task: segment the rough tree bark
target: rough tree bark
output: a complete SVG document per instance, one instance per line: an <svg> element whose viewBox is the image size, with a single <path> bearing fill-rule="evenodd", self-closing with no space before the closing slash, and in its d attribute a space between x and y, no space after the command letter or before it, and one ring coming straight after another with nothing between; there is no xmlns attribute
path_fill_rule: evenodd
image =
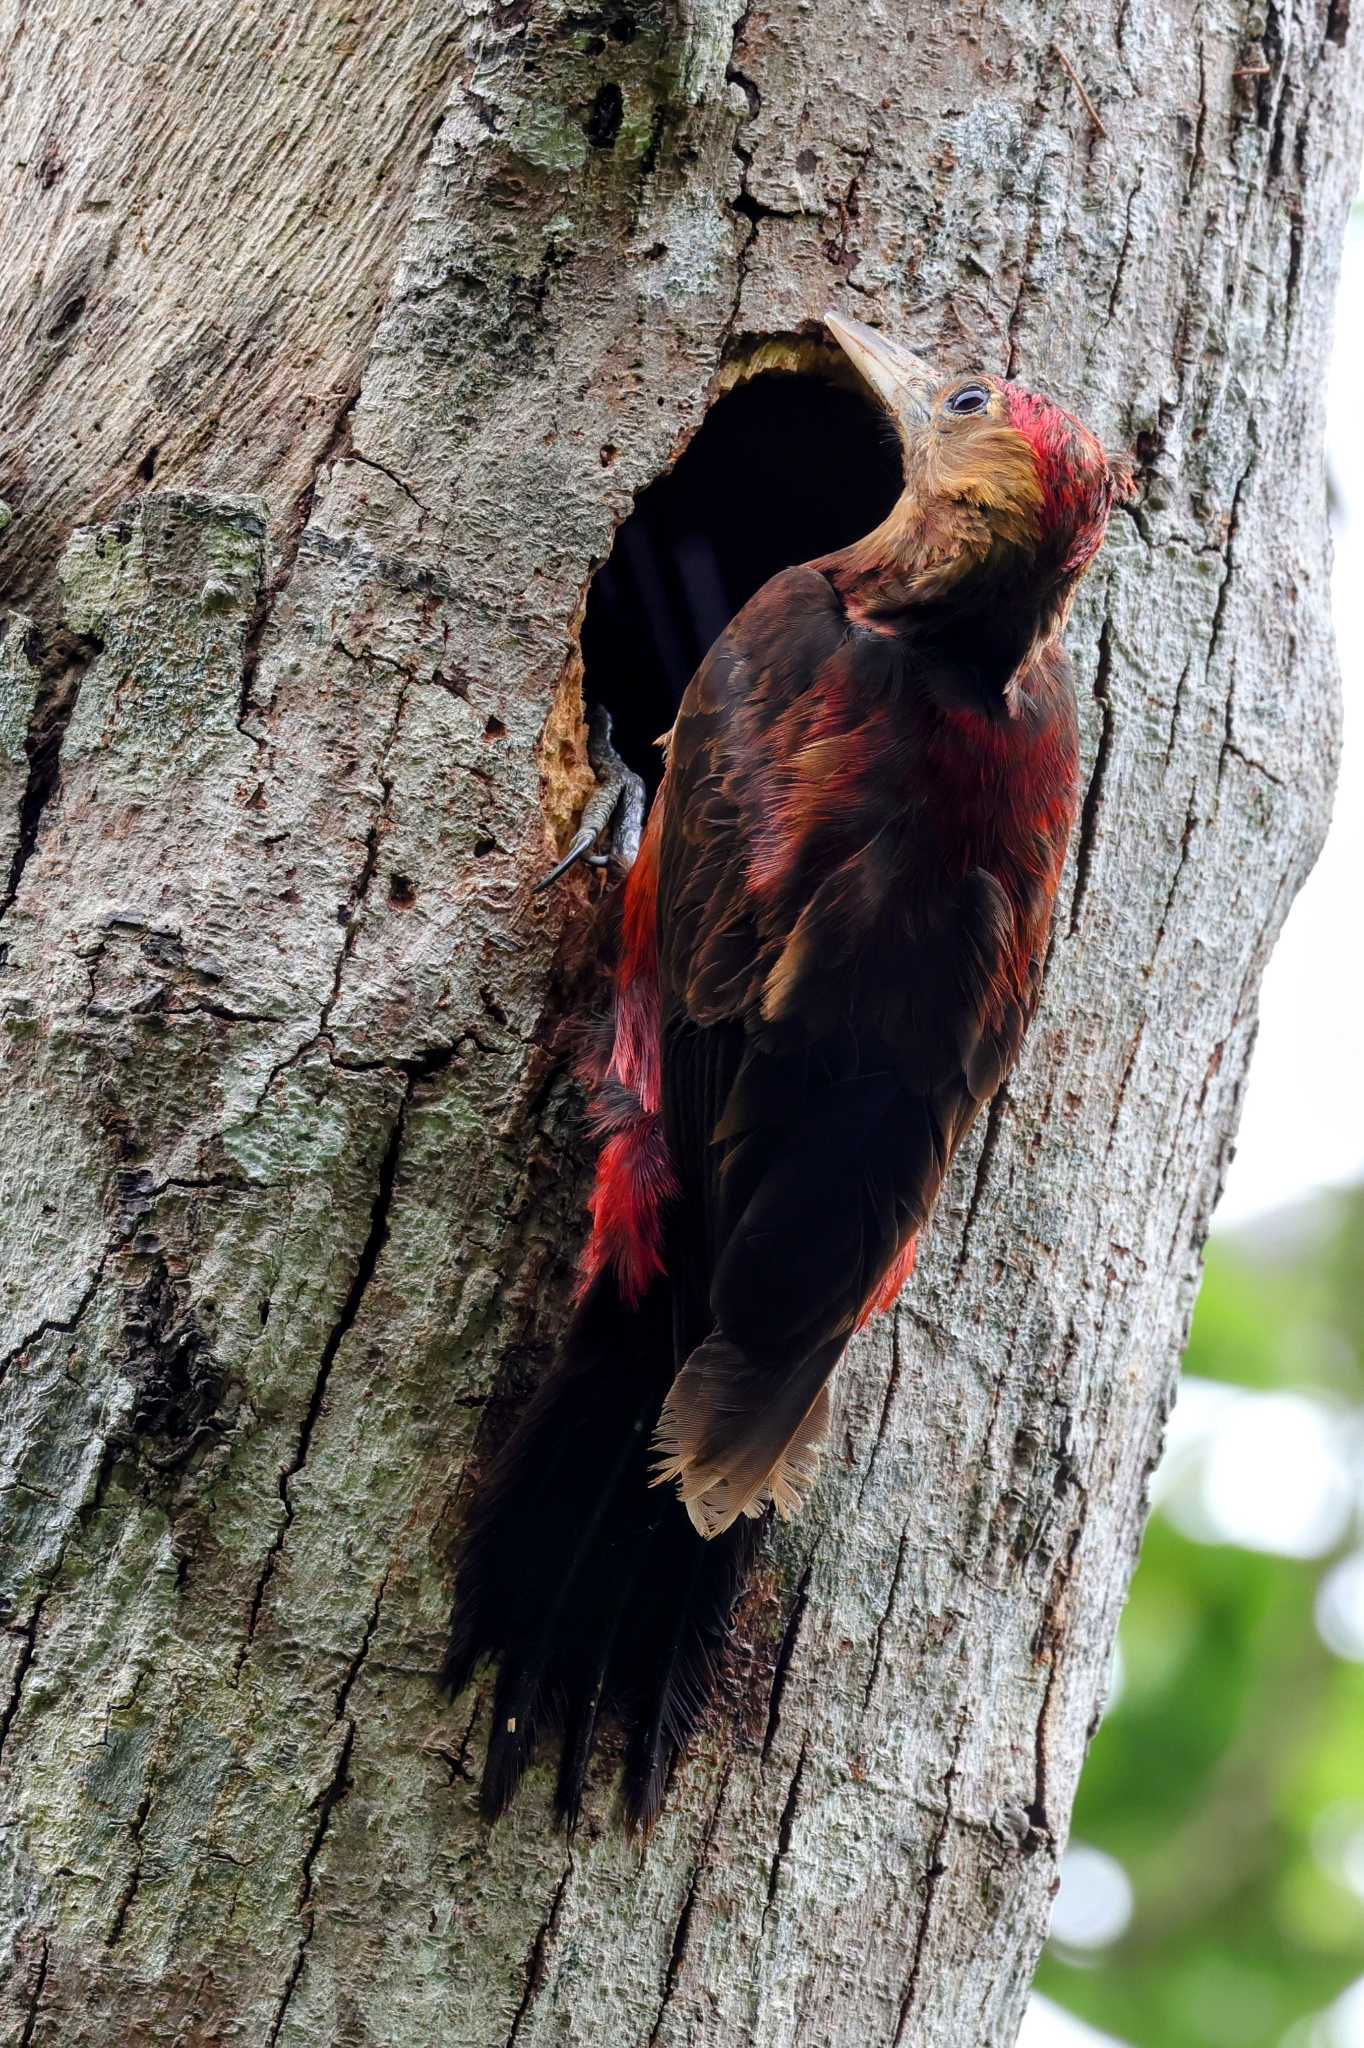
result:
<svg viewBox="0 0 1364 2048"><path fill-rule="evenodd" d="M75 5L0 12L9 188L3 304L13 616L0 649L3 1276L0 1387L5 2043L460 2044L1008 2044L1015 2034L1130 1567L1251 1040L1258 973L1326 823L1335 741L1318 400L1339 227L1358 163L1362 32L1344 0L1102 0L1082 11L688 0L397 6ZM577 1233L582 1138L555 1031L591 890L528 896L586 790L575 622L615 526L765 339L806 334L827 302L887 323L947 360L1024 371L1142 456L1145 502L1122 519L1075 630L1091 776L1042 1014L1022 1071L957 1174L899 1316L861 1338L840 1379L835 1444L811 1510L775 1541L743 1619L735 1695L685 1768L645 1857L611 1824L606 1772L573 1844L550 1830L542 1784L489 1836L472 1803L484 1696L437 1697L452 1543L484 1416L526 1387L551 1346Z"/></svg>

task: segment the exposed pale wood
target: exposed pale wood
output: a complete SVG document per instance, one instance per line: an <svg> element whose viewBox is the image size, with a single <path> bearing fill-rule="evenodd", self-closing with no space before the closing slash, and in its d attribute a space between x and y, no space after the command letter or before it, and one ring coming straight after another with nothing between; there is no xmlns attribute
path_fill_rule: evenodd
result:
<svg viewBox="0 0 1364 2048"><path fill-rule="evenodd" d="M776 4L580 12L533 0L442 18L383 5L358 20L173 4L104 18L51 0L10 32L7 164L29 182L6 255L7 413L25 465L7 545L41 617L0 648L0 860L22 854L0 934L7 1081L0 1099L0 1428L5 2042L664 2048L980 2048L1013 2041L1141 1522L1206 1225L1232 1134L1263 959L1324 829L1335 752L1318 392L1339 228L1358 162L1361 35L1337 4L1270 8L1258 43L1231 11L1117 0L1079 16ZM684 443L736 354L812 325L827 302L892 322L928 351L1024 373L1141 452L1149 477L1074 625L1092 775L1041 1018L1023 1068L954 1183L895 1323L867 1332L841 1376L834 1449L809 1512L776 1542L745 1618L736 1696L684 1771L644 1860L611 1825L605 1774L572 1850L549 1830L543 1780L491 1837L473 1816L482 1699L434 1693L461 1486L487 1399L525 1386L551 1347L576 1235L583 1139L556 1043L555 951L580 972L584 883L546 900L528 891L584 791L573 626L616 521ZM151 379L214 334L217 366L151 403ZM158 433L164 446L152 494L98 531ZM79 260L113 282L50 339ZM55 627L56 540L70 525L62 631ZM100 438L60 455L99 396ZM374 200L375 151L389 152L391 205Z"/></svg>
<svg viewBox="0 0 1364 2048"><path fill-rule="evenodd" d="M65 0L0 0L0 122L5 142L0 218L6 289L0 304L0 495L19 516L0 542L0 570L10 591L46 606L59 546L73 528L156 483L267 491L282 533L351 405L382 308L416 182L463 58L459 16L435 0L366 8L329 0L225 0L201 7L119 0L84 7Z"/></svg>

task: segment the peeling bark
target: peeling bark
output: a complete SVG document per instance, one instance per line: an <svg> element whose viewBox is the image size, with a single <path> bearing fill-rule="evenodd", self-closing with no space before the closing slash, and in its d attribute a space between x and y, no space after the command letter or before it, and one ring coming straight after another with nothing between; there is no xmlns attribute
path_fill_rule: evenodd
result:
<svg viewBox="0 0 1364 2048"><path fill-rule="evenodd" d="M1359 160L1361 37L1339 4L1274 5L1259 19L1135 0L1055 25L1025 0L977 18L777 4L571 10L547 0L448 11L117 7L97 22L60 0L39 17L0 13L10 162L4 556L15 606L0 640L0 1231L1 2042L334 2044L1005 2045L1014 2039L1142 1521L1206 1229L1233 1134L1263 961L1325 829L1335 750L1318 393L1339 228ZM639 492L679 457L713 399L750 371L811 360L827 303L889 324L944 360L1025 374L1139 453L1145 482L1074 622L1089 780L1042 1009L1026 1058L954 1177L896 1317L862 1334L840 1376L832 1451L810 1508L772 1540L736 1623L735 1672L642 1860L613 1824L608 1755L571 1846L548 1827L548 1770L492 1835L474 1813L486 1697L436 1694L455 1531L490 1447L552 1350L578 1238L584 1143L560 1022L592 993L589 878L530 894L589 792L576 638L590 581Z"/></svg>

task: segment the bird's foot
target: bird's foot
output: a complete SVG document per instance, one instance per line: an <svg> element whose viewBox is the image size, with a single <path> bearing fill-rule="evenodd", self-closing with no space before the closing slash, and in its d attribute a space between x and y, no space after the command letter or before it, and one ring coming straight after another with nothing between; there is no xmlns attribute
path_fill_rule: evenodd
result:
<svg viewBox="0 0 1364 2048"><path fill-rule="evenodd" d="M642 779L625 764L612 745L610 715L603 705L591 709L588 726L587 756L597 778L597 787L583 811L578 832L564 857L535 886L534 894L542 893L580 861L603 867L613 862L625 873L632 867L640 849L647 797ZM606 851L593 851L605 833Z"/></svg>

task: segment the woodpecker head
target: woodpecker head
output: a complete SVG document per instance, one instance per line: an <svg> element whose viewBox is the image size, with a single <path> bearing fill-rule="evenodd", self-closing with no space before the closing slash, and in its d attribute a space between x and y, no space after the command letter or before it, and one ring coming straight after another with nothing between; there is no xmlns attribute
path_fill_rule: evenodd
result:
<svg viewBox="0 0 1364 2048"><path fill-rule="evenodd" d="M859 372L884 403L896 426L903 450L906 493L881 532L885 543L914 550L903 566L915 570L922 594L945 593L973 568L1021 569L1063 614L1074 587L1102 544L1113 504L1134 494L1125 457L1111 457L1088 429L1058 406L1000 378L973 372L940 384L926 364L901 345L859 323L828 314L826 323Z"/></svg>

